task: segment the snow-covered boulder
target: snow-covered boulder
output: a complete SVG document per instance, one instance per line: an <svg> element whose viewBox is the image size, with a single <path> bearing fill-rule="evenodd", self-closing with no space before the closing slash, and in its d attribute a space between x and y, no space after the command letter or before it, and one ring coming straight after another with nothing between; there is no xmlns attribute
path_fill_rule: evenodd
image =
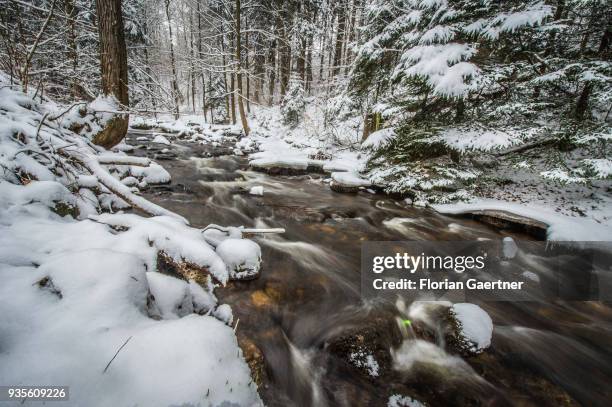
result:
<svg viewBox="0 0 612 407"><path fill-rule="evenodd" d="M407 313L410 319L410 327L417 338L434 343L444 342L448 352L465 356L472 356L484 352L491 344L493 325L490 316L479 306L469 303L459 303L453 304L446 301L417 301L411 304Z"/></svg>
<svg viewBox="0 0 612 407"><path fill-rule="evenodd" d="M152 141L154 143L166 145L170 145L171 144L169 140L165 137L161 135L156 135Z"/></svg>
<svg viewBox="0 0 612 407"><path fill-rule="evenodd" d="M361 177L355 172L333 172L331 175L332 180L330 183L330 187L334 192L354 193L358 192L360 188L371 186L371 182L368 180Z"/></svg>
<svg viewBox="0 0 612 407"><path fill-rule="evenodd" d="M450 315L454 317L456 330L453 336L455 340L453 342L455 350L462 354L467 355L479 354L491 345L491 339L493 331L493 323L488 313L478 306L470 303L459 303L453 305L450 310Z"/></svg>
<svg viewBox="0 0 612 407"><path fill-rule="evenodd" d="M263 196L264 192L264 187L262 186L254 186L250 188L249 193L250 195L254 195Z"/></svg>
<svg viewBox="0 0 612 407"><path fill-rule="evenodd" d="M229 273L230 279L237 280L253 279L258 276L261 266L261 247L256 243L247 239L241 239L229 238L222 241L216 248L216 254L226 263Z"/></svg>

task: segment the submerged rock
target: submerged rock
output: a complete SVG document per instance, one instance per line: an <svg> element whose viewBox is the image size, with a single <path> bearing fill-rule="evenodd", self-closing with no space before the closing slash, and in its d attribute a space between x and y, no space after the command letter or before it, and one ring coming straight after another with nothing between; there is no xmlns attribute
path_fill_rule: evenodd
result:
<svg viewBox="0 0 612 407"><path fill-rule="evenodd" d="M347 330L327 341L326 348L329 352L357 370L365 376L374 379L384 376L392 370L392 360L390 349L398 346L401 341L401 336L394 319L390 317L375 317L363 322L364 325Z"/></svg>

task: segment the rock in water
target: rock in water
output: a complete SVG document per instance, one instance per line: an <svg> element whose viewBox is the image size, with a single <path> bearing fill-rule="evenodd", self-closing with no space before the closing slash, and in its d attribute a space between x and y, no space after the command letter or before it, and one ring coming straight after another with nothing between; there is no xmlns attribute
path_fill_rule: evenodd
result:
<svg viewBox="0 0 612 407"><path fill-rule="evenodd" d="M222 241L216 248L216 252L227 265L230 275L230 280L247 280L256 278L259 274L261 263L261 249L257 243L247 239L241 239L229 238Z"/></svg>

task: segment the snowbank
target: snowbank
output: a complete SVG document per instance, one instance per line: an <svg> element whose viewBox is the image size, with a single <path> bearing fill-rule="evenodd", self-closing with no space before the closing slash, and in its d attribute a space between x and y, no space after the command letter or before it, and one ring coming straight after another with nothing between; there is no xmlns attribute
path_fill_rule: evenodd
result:
<svg viewBox="0 0 612 407"><path fill-rule="evenodd" d="M0 86L0 220L0 312L4 317L0 319L0 376L3 383L66 385L70 387L70 401L58 405L91 406L126 405L162 406L177 405L262 405L231 327L232 315L228 304L218 304L213 292L213 279L222 283L228 280L231 271L199 230L189 227L182 218L136 195L138 184L169 180L168 172L146 160L104 150L45 114L50 113L24 94ZM206 274L207 283L202 286L155 272L161 254L176 263L186 265ZM126 206L128 202L163 216L143 217L132 214L100 212ZM233 253L238 260L252 261L255 248L251 247L247 254ZM250 244L238 239L237 246Z"/></svg>
<svg viewBox="0 0 612 407"><path fill-rule="evenodd" d="M370 181L361 177L357 174L352 172L335 172L331 174L332 180L337 183L343 186L352 187L365 187L371 185Z"/></svg>
<svg viewBox="0 0 612 407"><path fill-rule="evenodd" d="M552 212L549 208L533 205L523 205L514 203L485 199L479 199L469 203L461 203L437 205L432 205L433 208L439 212L446 214L463 214L475 211L489 210L494 211L503 211L533 219L544 223L548 225L547 236L548 240L569 241L608 241L612 235L612 227L594 221L588 218L572 218Z"/></svg>

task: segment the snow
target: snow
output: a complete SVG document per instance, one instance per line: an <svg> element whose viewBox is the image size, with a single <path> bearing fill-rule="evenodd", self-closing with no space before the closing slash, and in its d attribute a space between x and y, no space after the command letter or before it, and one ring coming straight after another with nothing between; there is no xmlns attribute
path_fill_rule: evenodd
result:
<svg viewBox="0 0 612 407"><path fill-rule="evenodd" d="M146 276L150 289L151 293L154 297L162 317L165 319L176 319L187 315L193 313L193 302L188 283L182 280L156 272L147 272Z"/></svg>
<svg viewBox="0 0 612 407"><path fill-rule="evenodd" d="M581 161L584 165L594 171L597 178L604 179L612 177L612 160L608 159L586 159Z"/></svg>
<svg viewBox="0 0 612 407"><path fill-rule="evenodd" d="M390 396L389 401L388 399L387 407L426 407L421 402L413 398L408 396L404 396L397 394Z"/></svg>
<svg viewBox="0 0 612 407"><path fill-rule="evenodd" d="M477 77L480 72L476 65L468 62L461 62L475 54L476 50L468 44L448 43L450 44L422 45L411 47L402 54L400 63L396 68L393 76L405 75L425 78L432 87L435 93L444 96L464 96L470 88L465 80Z"/></svg>
<svg viewBox="0 0 612 407"><path fill-rule="evenodd" d="M377 150L384 147L390 143L395 139L396 135L394 128L385 128L372 133L368 137L360 146L364 149L368 149Z"/></svg>
<svg viewBox="0 0 612 407"><path fill-rule="evenodd" d="M250 195L254 195L263 196L264 192L264 187L262 186L254 186L250 188L249 193Z"/></svg>
<svg viewBox="0 0 612 407"><path fill-rule="evenodd" d="M333 172L331 175L332 181L343 186L350 187L363 187L372 185L370 181L361 177L357 174L353 172Z"/></svg>
<svg viewBox="0 0 612 407"><path fill-rule="evenodd" d="M368 353L364 350L360 350L352 353L349 356L350 361L356 366L360 368L364 368L368 372L369 376L374 377L379 377L379 365L373 355Z"/></svg>
<svg viewBox="0 0 612 407"><path fill-rule="evenodd" d="M261 265L261 249L258 244L250 240L229 238L224 240L217 246L216 251L217 254L227 266L230 277L236 279L252 278L258 275Z"/></svg>
<svg viewBox="0 0 612 407"><path fill-rule="evenodd" d="M460 151L476 150L483 151L489 151L497 149L507 148L522 143L533 136L533 130L528 131L512 130L514 129L506 130L488 129L483 131L483 129L446 129L438 135L431 138L430 142L434 142L441 141L453 149Z"/></svg>
<svg viewBox="0 0 612 407"><path fill-rule="evenodd" d="M262 405L231 326L232 316L230 305L217 303L212 278L203 286L156 272L158 255L162 252L176 262L188 263L211 274L219 284L229 280L228 266L205 239L200 230L189 227L184 219L142 198L133 184L169 179L169 174L160 166L145 159L126 156L123 152L107 151L88 142L88 134L78 135L65 127L70 120L47 120L37 131L46 110L25 95L2 86L0 93L0 177L0 300L2 343L0 358L0 376L4 382L18 384L58 384L70 386L70 402L57 405L105 406L110 405L140 405L165 407L169 405ZM126 204L111 189L147 210L165 214L148 218L126 213L99 213L107 207ZM55 212L61 205L80 209L78 216L60 215ZM92 105L100 109L110 108L101 99ZM234 247L250 246L240 240ZM64 107L51 104L62 112ZM108 363L123 345L115 359Z"/></svg>
<svg viewBox="0 0 612 407"><path fill-rule="evenodd" d="M599 223L592 219L586 218L582 218L578 219L556 213L550 210L550 208L533 204L526 205L489 199L475 199L470 203L463 203L432 205L433 208L439 212L446 214L458 214L467 213L484 210L503 211L522 216L542 222L548 225L547 234L548 240L569 241L608 241L612 235L612 229L611 225Z"/></svg>
<svg viewBox="0 0 612 407"><path fill-rule="evenodd" d="M169 140L165 137L161 135L156 135L152 141L154 143L162 144L166 145L170 145L171 144Z"/></svg>
<svg viewBox="0 0 612 407"><path fill-rule="evenodd" d="M489 315L481 308L475 304L467 303L457 303L450 308L454 314L456 319L460 324L460 334L470 343L472 352L479 352L489 347L491 343L491 339L493 330L493 323Z"/></svg>

